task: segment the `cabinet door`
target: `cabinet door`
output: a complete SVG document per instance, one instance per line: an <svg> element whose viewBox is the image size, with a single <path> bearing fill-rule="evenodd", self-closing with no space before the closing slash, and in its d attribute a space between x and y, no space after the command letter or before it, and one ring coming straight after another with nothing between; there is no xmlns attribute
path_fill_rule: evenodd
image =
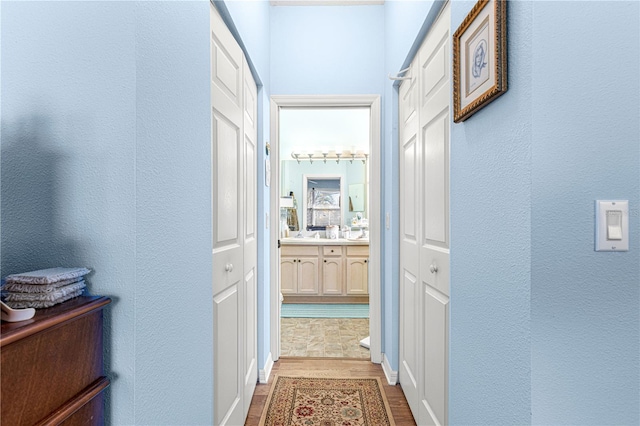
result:
<svg viewBox="0 0 640 426"><path fill-rule="evenodd" d="M343 284L344 280L343 273L343 257L333 258L328 257L323 260L322 267L322 295L343 295Z"/></svg>
<svg viewBox="0 0 640 426"><path fill-rule="evenodd" d="M298 264L296 258L281 257L281 294L293 294L297 293L297 270Z"/></svg>
<svg viewBox="0 0 640 426"><path fill-rule="evenodd" d="M318 263L318 257L314 258L297 258L298 267L297 294L302 295L317 295L318 293L319 270Z"/></svg>
<svg viewBox="0 0 640 426"><path fill-rule="evenodd" d="M347 278L346 282L347 292L348 295L368 295L368 258L347 258Z"/></svg>

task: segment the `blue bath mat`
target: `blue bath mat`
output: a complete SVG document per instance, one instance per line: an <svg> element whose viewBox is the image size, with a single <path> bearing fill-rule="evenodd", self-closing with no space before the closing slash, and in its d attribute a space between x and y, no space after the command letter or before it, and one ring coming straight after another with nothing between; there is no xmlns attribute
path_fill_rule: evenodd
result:
<svg viewBox="0 0 640 426"><path fill-rule="evenodd" d="M369 304L282 304L281 313L281 317L286 318L369 318Z"/></svg>

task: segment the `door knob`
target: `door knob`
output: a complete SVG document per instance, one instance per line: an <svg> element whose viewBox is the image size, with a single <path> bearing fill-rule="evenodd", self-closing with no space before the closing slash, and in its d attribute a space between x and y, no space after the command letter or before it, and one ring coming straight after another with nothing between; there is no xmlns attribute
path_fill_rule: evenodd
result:
<svg viewBox="0 0 640 426"><path fill-rule="evenodd" d="M438 269L437 265L431 264L429 267L430 272L432 273L436 273L438 270Z"/></svg>
<svg viewBox="0 0 640 426"><path fill-rule="evenodd" d="M233 271L233 264L230 263L225 265L225 271L229 272Z"/></svg>

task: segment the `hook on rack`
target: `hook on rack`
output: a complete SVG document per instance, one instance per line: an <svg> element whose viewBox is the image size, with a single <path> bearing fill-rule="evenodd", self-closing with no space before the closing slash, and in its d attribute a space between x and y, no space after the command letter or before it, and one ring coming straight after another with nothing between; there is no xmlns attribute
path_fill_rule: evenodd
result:
<svg viewBox="0 0 640 426"><path fill-rule="evenodd" d="M410 70L411 67L409 67L399 71L396 75L397 76L391 76L391 74L388 74L388 78L395 81L398 80L410 80L412 77L410 75L406 76L399 76Z"/></svg>

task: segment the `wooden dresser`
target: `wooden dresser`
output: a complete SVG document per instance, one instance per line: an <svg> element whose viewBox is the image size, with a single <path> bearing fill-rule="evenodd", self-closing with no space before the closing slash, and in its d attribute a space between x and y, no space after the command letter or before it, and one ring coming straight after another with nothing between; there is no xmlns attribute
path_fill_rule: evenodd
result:
<svg viewBox="0 0 640 426"><path fill-rule="evenodd" d="M110 298L94 296L81 296L50 308L37 310L33 319L15 323L2 322L0 333L0 424L9 426L28 425L102 425L104 421L104 390L109 386L109 379L104 375L103 362L103 320L102 309L111 302Z"/></svg>

